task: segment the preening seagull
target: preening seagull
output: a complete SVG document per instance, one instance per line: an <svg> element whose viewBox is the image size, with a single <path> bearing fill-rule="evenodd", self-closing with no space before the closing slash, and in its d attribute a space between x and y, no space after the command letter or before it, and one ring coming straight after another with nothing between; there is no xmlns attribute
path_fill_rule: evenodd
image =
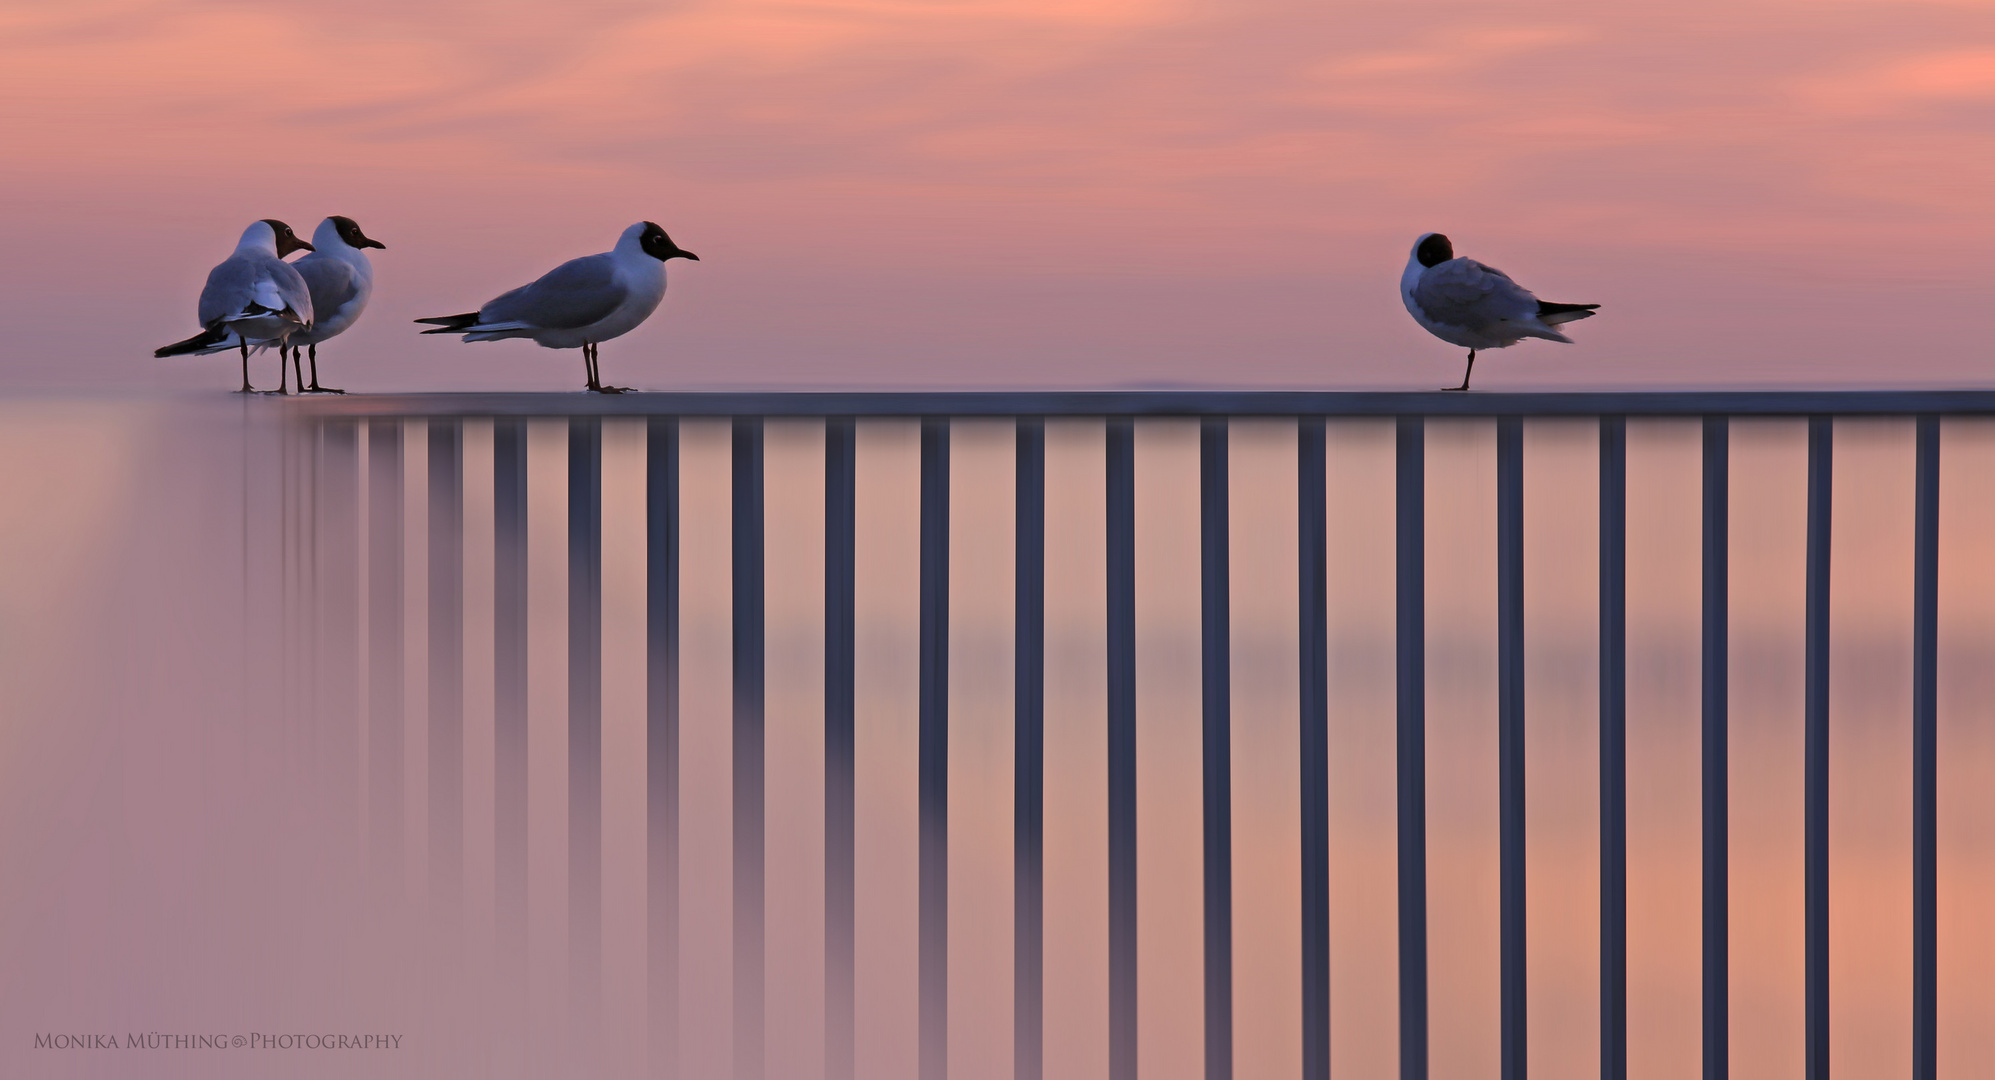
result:
<svg viewBox="0 0 1995 1080"><path fill-rule="evenodd" d="M666 288L665 262L671 258L700 259L696 254L679 248L657 224L646 221L626 228L612 251L569 260L537 280L491 300L477 312L415 320L435 327L424 334L461 333L465 342L528 338L547 348L582 348L589 391L620 394L625 389L600 383L597 352L598 344L626 333L641 324L658 307Z"/></svg>
<svg viewBox="0 0 1995 1080"><path fill-rule="evenodd" d="M274 219L264 219L250 225L243 233L234 253L211 271L198 301L197 316L204 330L196 336L155 350L156 357L214 352L230 348L239 348L242 358L242 392L253 391L246 370L251 346L283 345L294 333L311 326L315 315L309 290L296 268L282 261L282 256L298 250L313 251L313 246L297 238L289 225ZM280 391L284 383L280 361Z"/></svg>
<svg viewBox="0 0 1995 1080"><path fill-rule="evenodd" d="M384 244L366 236L353 219L337 215L326 218L314 231L314 251L292 265L307 284L316 318L311 326L293 333L286 343L301 392L344 393L340 390L320 386L316 369L316 345L336 336L353 325L367 305L373 288L373 268L363 248L386 249ZM299 363L299 352L308 348L311 366L311 385L307 387ZM280 365L286 346L280 344Z"/></svg>
<svg viewBox="0 0 1995 1080"><path fill-rule="evenodd" d="M1470 350L1463 383L1447 390L1467 391L1476 351L1507 347L1528 336L1570 344L1571 340L1554 327L1591 316L1600 305L1542 302L1501 271L1466 257L1455 257L1450 240L1440 233L1426 233L1417 240L1401 278L1401 291L1406 308L1416 321L1436 337Z"/></svg>

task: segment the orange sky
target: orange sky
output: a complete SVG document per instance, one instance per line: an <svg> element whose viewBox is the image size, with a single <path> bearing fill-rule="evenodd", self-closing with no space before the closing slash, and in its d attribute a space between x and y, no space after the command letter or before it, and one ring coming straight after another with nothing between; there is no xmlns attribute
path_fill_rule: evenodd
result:
<svg viewBox="0 0 1995 1080"><path fill-rule="evenodd" d="M218 0L0 0L0 318L0 385L232 386L223 359L151 360L150 348L190 334L200 280L250 219L278 215L306 232L326 213L348 213L386 243L373 310L324 351L329 382L364 388L567 387L581 375L574 357L514 342L474 347L415 336L407 319L467 309L571 256L605 249L625 223L655 218L704 261L672 264L672 293L649 325L605 348L605 376L643 386L1244 384L1439 386L1459 373L1459 352L1425 335L1400 309L1395 282L1412 237L1435 228L1550 299L1605 304L1568 347L1533 342L1491 357L1478 386L1865 381L1987 384L1995 362L1977 327L1995 176L1995 5L1982 0L1700 1L1634 7L1571 2L1325 4L1295 0L625 2L256 4Z"/></svg>

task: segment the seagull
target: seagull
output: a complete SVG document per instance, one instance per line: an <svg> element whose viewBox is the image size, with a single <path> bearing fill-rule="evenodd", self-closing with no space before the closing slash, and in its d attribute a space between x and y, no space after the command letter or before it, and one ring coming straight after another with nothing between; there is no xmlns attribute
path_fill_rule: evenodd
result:
<svg viewBox="0 0 1995 1080"><path fill-rule="evenodd" d="M622 393L626 388L602 385L599 378L597 351L599 343L625 334L643 322L658 307L666 288L665 262L675 257L699 261L699 256L678 247L658 224L646 221L625 228L613 250L567 261L534 282L495 297L476 312L414 320L437 326L423 334L462 333L465 342L528 338L547 348L582 348L589 392Z"/></svg>
<svg viewBox="0 0 1995 1080"><path fill-rule="evenodd" d="M367 306L373 287L373 270L363 248L386 249L384 244L366 236L352 218L334 215L321 222L313 236L313 252L292 265L308 286L316 320L311 326L293 333L286 344L280 345L280 366L287 346L301 392L341 393L345 391L320 386L316 370L316 345L349 329ZM299 352L308 348L311 364L311 385L306 388L299 366Z"/></svg>
<svg viewBox="0 0 1995 1080"><path fill-rule="evenodd" d="M310 291L298 271L281 257L297 250L312 251L314 246L299 239L285 222L265 218L250 225L243 233L234 253L211 271L198 302L197 315L204 329L199 335L156 349L155 357L208 353L237 347L242 355L243 392L253 392L246 370L251 346L281 344L293 334L312 325L313 309ZM284 380L281 365L279 394L283 392Z"/></svg>
<svg viewBox="0 0 1995 1080"><path fill-rule="evenodd" d="M1407 310L1421 326L1443 341L1470 349L1463 384L1445 390L1467 391L1476 351L1507 347L1528 336L1572 344L1555 326L1590 317L1600 305L1542 302L1501 271L1466 257L1456 258L1450 240L1441 233L1427 233L1417 240L1401 278L1401 292Z"/></svg>

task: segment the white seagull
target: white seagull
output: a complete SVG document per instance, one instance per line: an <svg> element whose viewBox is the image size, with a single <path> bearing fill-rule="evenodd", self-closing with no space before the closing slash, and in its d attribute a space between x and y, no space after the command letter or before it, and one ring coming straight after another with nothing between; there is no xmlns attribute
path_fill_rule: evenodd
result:
<svg viewBox="0 0 1995 1080"><path fill-rule="evenodd" d="M344 393L320 385L316 369L316 345L349 329L367 306L373 287L373 268L363 248L386 249L384 244L366 236L352 218L334 215L321 222L313 236L314 251L292 265L308 285L316 320L311 326L293 333L287 343L300 392ZM308 388L298 362L301 349L309 349L312 382ZM280 345L280 367L285 346Z"/></svg>
<svg viewBox="0 0 1995 1080"><path fill-rule="evenodd" d="M1426 233L1417 240L1400 280L1404 305L1415 320L1435 337L1470 350L1462 385L1446 390L1467 391L1476 351L1507 347L1528 336L1570 344L1571 340L1554 327L1591 316L1600 305L1542 302L1501 271L1466 257L1456 258L1450 241L1443 233Z"/></svg>
<svg viewBox="0 0 1995 1080"><path fill-rule="evenodd" d="M198 301L197 316L204 329L199 335L155 350L155 357L205 353L238 347L242 356L243 393L253 391L246 370L251 346L281 345L293 334L312 325L314 314L309 288L295 267L282 261L282 256L298 250L313 251L313 246L297 238L289 225L274 219L264 219L250 225L243 233L234 254L212 269Z"/></svg>
<svg viewBox="0 0 1995 1080"><path fill-rule="evenodd" d="M569 260L532 283L500 295L476 312L415 320L438 327L421 333L461 333L465 342L528 338L547 348L582 348L589 391L620 394L625 389L600 383L596 346L636 328L658 307L666 288L665 262L673 258L700 259L696 254L679 248L657 223L636 222L624 231L612 251Z"/></svg>

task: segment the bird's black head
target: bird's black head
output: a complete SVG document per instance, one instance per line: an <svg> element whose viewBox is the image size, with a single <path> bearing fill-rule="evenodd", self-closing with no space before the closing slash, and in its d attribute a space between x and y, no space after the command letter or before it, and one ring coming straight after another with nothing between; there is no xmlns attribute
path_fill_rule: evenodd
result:
<svg viewBox="0 0 1995 1080"><path fill-rule="evenodd" d="M1416 258L1423 267L1432 267L1455 258L1449 237L1439 233L1432 233L1423 238L1416 249Z"/></svg>
<svg viewBox="0 0 1995 1080"><path fill-rule="evenodd" d="M354 220L344 216L334 215L330 217L338 234L345 243L354 248L370 248L385 249L385 245L366 236Z"/></svg>
<svg viewBox="0 0 1995 1080"><path fill-rule="evenodd" d="M641 248L645 253L661 261L666 261L675 258L683 258L695 261L700 261L696 254L678 247L669 237L662 228L655 223L645 222L645 227L639 239Z"/></svg>
<svg viewBox="0 0 1995 1080"><path fill-rule="evenodd" d="M311 244L299 238L287 223L274 219L262 219L264 223L271 227L275 235L277 256L281 258L299 250L310 251L316 250Z"/></svg>

